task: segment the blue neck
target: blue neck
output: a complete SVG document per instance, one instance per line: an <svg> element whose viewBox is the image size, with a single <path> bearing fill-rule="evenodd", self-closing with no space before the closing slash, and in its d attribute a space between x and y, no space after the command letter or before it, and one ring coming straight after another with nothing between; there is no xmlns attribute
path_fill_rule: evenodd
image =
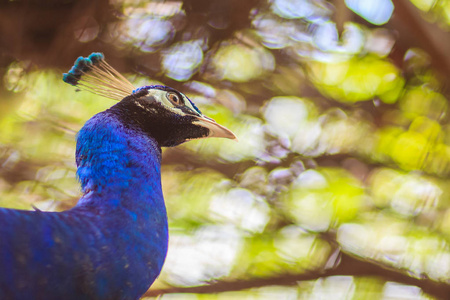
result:
<svg viewBox="0 0 450 300"><path fill-rule="evenodd" d="M109 262L105 270L118 268L120 276L116 274L114 280L108 277L110 282L109 286L120 286L120 282L133 281L133 291L144 293L159 274L165 259L168 243L168 228L166 212L162 191L160 170L161 152L159 145L154 139L141 130L123 123L117 114L114 108L98 114L89 120L79 132L77 142L76 158L78 169L77 174L82 185L83 196L72 210L85 215L92 215L90 219L103 234L102 242L115 248L115 253L123 253L122 257L126 257L129 267L125 270L121 261Z"/></svg>
<svg viewBox="0 0 450 300"><path fill-rule="evenodd" d="M77 173L84 195L76 206L88 206L100 209L115 209L119 207L139 212L165 208L161 187L161 177L160 172L161 150L156 141L141 131L130 128L121 123L114 113L109 110L92 117L79 132L77 142L76 160L78 168Z"/></svg>

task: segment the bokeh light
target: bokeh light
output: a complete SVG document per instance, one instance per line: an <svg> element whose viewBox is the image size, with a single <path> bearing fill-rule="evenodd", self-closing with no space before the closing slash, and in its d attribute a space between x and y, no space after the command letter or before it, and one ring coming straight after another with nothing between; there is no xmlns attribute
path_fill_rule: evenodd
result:
<svg viewBox="0 0 450 300"><path fill-rule="evenodd" d="M162 150L162 182L170 225L170 249L162 274L144 299L151 299L159 293L166 299L446 299L450 275L450 126L448 112L448 37L450 22L449 1L347 0L343 1L277 0L249 1L128 1L114 0L100 10L85 11L76 18L54 26L55 40L47 40L51 30L39 26L20 33L21 26L9 26L18 30L12 37L4 30L5 54L0 55L2 86L0 90L0 206L13 208L59 211L73 207L80 196L74 159L76 133L89 118L116 103L84 92L78 93L61 81L61 74L77 56L99 51L137 87L147 85L169 85L186 94L204 114L233 131L240 141L205 139Z"/></svg>

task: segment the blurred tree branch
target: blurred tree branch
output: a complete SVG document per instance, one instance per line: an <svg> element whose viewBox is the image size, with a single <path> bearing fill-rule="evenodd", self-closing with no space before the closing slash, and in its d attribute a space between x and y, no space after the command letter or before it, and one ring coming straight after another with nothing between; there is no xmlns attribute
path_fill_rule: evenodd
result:
<svg viewBox="0 0 450 300"><path fill-rule="evenodd" d="M395 8L394 14L390 22L393 29L399 33L396 39L397 51L395 48L391 55L396 56L401 56L397 59L403 59L405 52L412 47L419 47L428 52L433 68L440 73L440 79L449 85L448 76L450 73L450 56L447 54L450 53L450 40L447 33L435 23L428 22L421 16L422 12L409 1L405 0L393 0Z"/></svg>
<svg viewBox="0 0 450 300"><path fill-rule="evenodd" d="M90 2L85 0L60 2L48 0L44 3L36 1L14 1L0 5L0 44L3 48L0 67L9 65L13 59L27 60L44 67L68 67L76 56L100 50L106 53L110 62L120 70L134 70L139 67L140 73L158 79L171 86L182 89L184 84L165 76L159 69L160 57L158 53L144 53L124 48L115 48L113 43L102 40L104 29L117 18L118 13L107 0ZM367 258L360 258L339 250L335 237L328 233L320 237L334 245L339 254L337 258L330 258L333 267L301 273L283 273L264 278L252 278L214 281L206 285L190 287L172 287L150 290L144 296L153 296L171 293L213 293L242 290L274 285L295 286L300 281L315 280L332 276L358 276L375 277L382 281L391 281L420 287L425 292L440 299L447 299L450 294L450 285L423 277L418 278L408 275L408 270L388 266ZM437 25L424 19L423 13L406 0L393 0L395 7L394 15L386 27L397 33L394 51L388 56L406 73L404 62L405 53L412 47L418 47L428 52L432 66L440 75L439 81L449 86L450 62L450 41L447 33ZM205 26L210 31L208 38L209 52L214 53L216 45L233 37L235 32L251 27L250 12L264 1L227 1L183 0L189 26L181 30L174 38L174 42L182 40L188 31L196 32L195 28ZM205 160L186 150L174 148L164 151L164 164L183 165L187 168L209 168L217 170L231 179L259 162L243 161L235 163L226 163L216 160ZM367 168L367 173L376 168L393 166L387 163L377 163L356 153L321 154L313 158L304 158L294 152L275 163L261 163L268 172L278 167L289 167L294 160L301 159L307 167L328 166L344 168L347 159L356 158ZM313 99L324 111L328 108L337 108L346 111L357 108L373 115L375 125L382 126L386 110L391 110L393 105L374 106L372 101L361 102L356 105L325 98L315 86L299 80L298 87L292 94ZM222 81L212 83L215 88L233 90L244 97L247 104L247 111L259 116L259 109L264 101L280 94L272 89L273 77L269 76L255 83L249 83L256 88L252 89L247 85ZM16 163L6 164L7 159L1 159L0 178L13 185L22 181L35 180L39 169L51 163L29 159L23 159ZM343 0L336 0L335 22L341 34L344 23L358 17L347 8ZM74 33L87 27L89 20L94 20L99 28L99 38L83 43L76 39ZM277 66L289 68L293 65L284 51L270 50L277 61ZM69 209L76 199L61 203L59 209ZM199 72L191 80L204 81L205 77ZM308 166L306 160L312 161L312 166ZM284 220L283 226L290 223ZM359 176L362 181L367 177Z"/></svg>
<svg viewBox="0 0 450 300"><path fill-rule="evenodd" d="M341 252L339 264L335 268L331 269L312 271L299 274L279 274L266 278L254 278L230 281L225 280L213 282L207 285L196 286L192 287L173 287L162 289L151 289L143 296L152 297L164 294L179 293L196 293L203 294L236 291L273 285L284 286L294 286L300 281L304 281L315 280L332 276L375 276L385 281L391 281L403 284L418 286L426 293L439 299L446 299L450 293L450 285L443 283L434 281L428 278L416 278L408 276L405 271L388 268L376 262L358 258L344 252Z"/></svg>

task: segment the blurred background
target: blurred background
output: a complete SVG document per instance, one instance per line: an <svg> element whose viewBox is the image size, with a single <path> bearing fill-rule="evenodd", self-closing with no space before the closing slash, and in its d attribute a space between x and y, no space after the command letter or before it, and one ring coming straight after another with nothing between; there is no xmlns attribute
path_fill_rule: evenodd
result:
<svg viewBox="0 0 450 300"><path fill-rule="evenodd" d="M64 210L74 206L81 193L75 175L74 153L76 133L88 118L114 104L112 100L77 91L60 80L77 57L96 51L104 53L108 62L122 73L136 86L163 83L186 93L206 115L233 130L239 138L239 143L215 139L191 142L163 151L163 184L170 222L170 249L162 275L146 294L149 299L162 295L160 299L450 299L450 134L449 111L450 59L450 0L210 0L158 1L106 0L96 1L12 0L0 2L0 206L23 209Z"/></svg>

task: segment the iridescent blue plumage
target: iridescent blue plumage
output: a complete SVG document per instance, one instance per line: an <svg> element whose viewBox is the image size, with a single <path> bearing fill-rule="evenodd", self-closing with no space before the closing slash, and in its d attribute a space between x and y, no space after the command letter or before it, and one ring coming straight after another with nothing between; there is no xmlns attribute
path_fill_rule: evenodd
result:
<svg viewBox="0 0 450 300"><path fill-rule="evenodd" d="M102 54L94 53L87 58L78 58L73 68L63 76L64 81L89 91L121 101L109 109L91 118L78 133L76 153L77 173L83 195L74 208L61 212L24 211L0 208L0 299L137 299L149 288L160 272L167 252L168 238L167 218L161 186L161 147L178 145L188 140L213 136L236 139L232 132L203 115L186 96L171 88L162 86L148 86L137 90L121 75L105 62Z"/></svg>
<svg viewBox="0 0 450 300"><path fill-rule="evenodd" d="M113 112L108 111L99 114L86 123L78 135L76 158L78 167L78 174L84 195L73 209L58 213L48 213L37 211L21 211L0 209L0 256L1 260L0 281L0 299L137 299L144 293L159 274L166 254L168 237L166 214L160 182L160 151L156 141L141 131L125 127Z"/></svg>

